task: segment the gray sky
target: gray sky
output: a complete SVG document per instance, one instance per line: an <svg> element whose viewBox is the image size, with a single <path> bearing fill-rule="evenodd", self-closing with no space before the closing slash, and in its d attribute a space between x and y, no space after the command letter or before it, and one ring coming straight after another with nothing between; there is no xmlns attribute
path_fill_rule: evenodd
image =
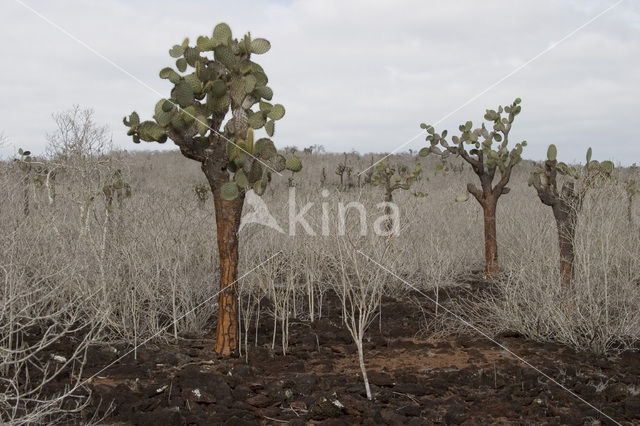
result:
<svg viewBox="0 0 640 426"><path fill-rule="evenodd" d="M199 34L209 35L217 22L229 22L236 38L250 30L253 36L270 39L272 51L256 58L269 75L275 102L284 104L288 112L276 127L276 146L322 144L330 151L388 152L420 133L420 122L434 123L603 11L617 0L457 1L392 0L386 1L318 0L279 1L166 1L20 0L167 97L171 84L157 76L160 69L174 63L167 50L188 35L194 42ZM556 143L561 160L581 161L588 146L593 146L594 159L609 159L626 164L640 161L640 146L635 125L640 114L640 1L626 0L436 126L454 131L467 119L479 123L486 108L494 108L521 96L523 109L512 132L513 141L527 139L525 158L543 159L548 144ZM127 136L121 118L134 110L149 119L158 96L31 12L15 0L2 0L0 7L0 35L4 41L3 66L0 70L1 115L0 129L8 138L10 146L0 150L4 158L22 146L40 154L46 145L46 134L55 128L50 114L70 108L74 104L94 108L99 123L108 124L117 147L129 149L162 149L159 144L134 145ZM424 147L423 135L404 149Z"/></svg>

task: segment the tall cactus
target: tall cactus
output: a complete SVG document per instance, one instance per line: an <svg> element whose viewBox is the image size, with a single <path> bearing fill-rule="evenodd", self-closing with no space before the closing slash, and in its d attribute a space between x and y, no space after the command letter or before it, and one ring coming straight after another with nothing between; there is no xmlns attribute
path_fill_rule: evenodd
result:
<svg viewBox="0 0 640 426"><path fill-rule="evenodd" d="M426 138L430 143L430 147L425 147L419 151L420 156L426 156L432 154L440 156L444 163L450 155L461 157L470 164L473 170L480 180L481 186L480 190L472 183L467 184L467 191L472 194L481 205L484 213L485 264L485 276L490 279L496 277L499 271L496 231L496 208L499 197L503 194L507 194L510 190L507 186L510 179L513 167L521 161L522 150L526 145L526 141L516 144L512 149L508 149L509 135L513 122L521 110L520 101L518 97L510 106L500 107L496 110L487 110L483 118L492 123L492 130L488 130L484 123L478 128L473 129L473 124L470 120L459 126L460 136L453 136L450 144L447 140L447 131L436 133L433 126L422 123L421 128L425 129L428 134ZM493 185L497 170L501 174L497 183ZM471 149L467 151L466 145L471 145Z"/></svg>
<svg viewBox="0 0 640 426"><path fill-rule="evenodd" d="M263 68L251 59L253 54L265 54L270 48L270 42L261 38L253 39L249 33L239 40L233 38L231 29L227 24L221 23L215 26L211 37L199 36L195 45L189 45L189 38L169 49L169 55L176 59L175 68L167 67L160 71L160 78L169 80L173 85L169 98L159 100L155 106L154 120L142 121L136 111L123 120L135 142L146 141L163 143L169 138L178 146L185 157L199 161L212 191L215 208L220 267L220 296L215 351L223 356L236 352L238 327L237 321L236 290L238 259L238 231L246 191L253 189L258 196L263 194L270 179L270 170L280 172L287 167L286 159L278 154L271 139L263 138L254 141L254 130L264 128L269 137L273 136L276 122L284 116L286 110L282 105L270 103L273 93ZM231 116L222 127L229 112Z"/></svg>
<svg viewBox="0 0 640 426"><path fill-rule="evenodd" d="M557 161L557 148L553 144L548 147L546 160L544 166L536 165L529 178L529 185L534 187L542 203L552 208L557 227L560 256L560 274L564 288L570 288L573 275L573 265L575 256L574 245L577 217L581 209L586 192L595 185L611 177L614 167L613 163L609 161L599 162L591 159L592 151L589 147L586 156L586 164L582 171L575 167ZM564 182L559 191L557 179L558 175L566 176L568 180Z"/></svg>

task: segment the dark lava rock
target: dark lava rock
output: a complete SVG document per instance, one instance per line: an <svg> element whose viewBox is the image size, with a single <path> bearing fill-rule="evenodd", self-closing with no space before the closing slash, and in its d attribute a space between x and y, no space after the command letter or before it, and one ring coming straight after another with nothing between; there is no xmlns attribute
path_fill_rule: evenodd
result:
<svg viewBox="0 0 640 426"><path fill-rule="evenodd" d="M193 396L189 399L196 400L192 397L197 397L196 389L201 394L205 394L209 395L217 402L231 403L232 399L232 395L231 390L224 377L218 374L209 372L201 372L196 366L189 366L181 371L178 375L179 382L182 389L187 391Z"/></svg>
<svg viewBox="0 0 640 426"><path fill-rule="evenodd" d="M352 396L347 394L347 395L342 396L340 402L344 405L344 410L347 414L355 416L359 416L369 411L370 407L370 403L368 400Z"/></svg>
<svg viewBox="0 0 640 426"><path fill-rule="evenodd" d="M226 426L226 425L231 426L253 426L260 423L255 421L251 421L235 416L233 416L227 420L224 424Z"/></svg>
<svg viewBox="0 0 640 426"><path fill-rule="evenodd" d="M399 414L394 410L388 409L384 409L380 411L380 415L385 424L396 425L403 424L406 419L405 417Z"/></svg>
<svg viewBox="0 0 640 426"><path fill-rule="evenodd" d="M133 423L140 426L163 426L186 425L186 421L176 406L171 408L167 408L150 412L136 413L132 419Z"/></svg>
<svg viewBox="0 0 640 426"><path fill-rule="evenodd" d="M620 383L615 383L609 386L604 390L604 395L607 401L612 402L618 402L624 400L628 395L628 389L627 385Z"/></svg>
<svg viewBox="0 0 640 426"><path fill-rule="evenodd" d="M629 399L625 401L624 406L624 410L626 415L634 419L640 419L640 399L636 398L632 398L634 399Z"/></svg>
<svg viewBox="0 0 640 426"><path fill-rule="evenodd" d="M256 377L256 370L252 367L248 365L244 364L239 364L234 366L229 372L231 376L242 378L252 378Z"/></svg>
<svg viewBox="0 0 640 426"><path fill-rule="evenodd" d="M450 408L444 416L444 420L447 425L458 425L464 422L468 419L468 415L464 411L464 407L459 406Z"/></svg>
<svg viewBox="0 0 640 426"><path fill-rule="evenodd" d="M422 396L427 394L427 390L424 386L417 383L400 383L393 388L393 392L404 393L416 396Z"/></svg>
<svg viewBox="0 0 640 426"><path fill-rule="evenodd" d="M205 390L198 388L184 388L182 391L182 398L185 400L190 400L194 402L208 404L212 404L216 403L216 399L214 395Z"/></svg>
<svg viewBox="0 0 640 426"><path fill-rule="evenodd" d="M249 398L254 395L254 392L246 385L242 384L237 386L236 386L232 393L234 399L237 400L241 401L245 401Z"/></svg>
<svg viewBox="0 0 640 426"><path fill-rule="evenodd" d="M264 394L258 394L252 397L251 397L246 400L246 403L252 406L259 408L263 408L267 407L272 404L272 399L268 396Z"/></svg>
<svg viewBox="0 0 640 426"><path fill-rule="evenodd" d="M299 388L297 389L303 393L310 393L309 391L316 387L318 383L318 376L311 374L303 375L298 376L293 379L294 383L294 387Z"/></svg>
<svg viewBox="0 0 640 426"><path fill-rule="evenodd" d="M417 405L410 405L402 407L398 411L398 413L408 417L417 417L421 416L422 412L422 407L421 407Z"/></svg>
<svg viewBox="0 0 640 426"><path fill-rule="evenodd" d="M341 415L343 411L344 407L342 403L334 396L326 395L322 395L313 402L310 409L312 418L316 420L320 420L325 419L336 417Z"/></svg>
<svg viewBox="0 0 640 426"><path fill-rule="evenodd" d="M380 387L390 387L396 385L395 381L392 376L386 373L372 371L368 373L369 382Z"/></svg>

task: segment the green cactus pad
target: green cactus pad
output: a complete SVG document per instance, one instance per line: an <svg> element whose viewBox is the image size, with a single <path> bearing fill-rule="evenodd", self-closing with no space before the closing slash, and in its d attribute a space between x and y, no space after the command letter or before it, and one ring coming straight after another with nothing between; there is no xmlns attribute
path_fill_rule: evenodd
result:
<svg viewBox="0 0 640 426"><path fill-rule="evenodd" d="M182 56L184 52L184 48L182 46L178 45L174 45L169 51L170 56L174 58L178 58Z"/></svg>
<svg viewBox="0 0 640 426"><path fill-rule="evenodd" d="M275 122L272 120L268 120L265 125L265 129L268 135L268 136L272 137L274 133L275 129Z"/></svg>
<svg viewBox="0 0 640 426"><path fill-rule="evenodd" d="M222 45L226 45L232 37L232 32L230 27L225 23L220 23L214 28L212 36L212 42L215 46Z"/></svg>
<svg viewBox="0 0 640 426"><path fill-rule="evenodd" d="M227 91L227 86L225 82L221 80L217 80L213 81L211 88L211 93L213 96L218 98L223 96Z"/></svg>
<svg viewBox="0 0 640 426"><path fill-rule="evenodd" d="M156 123L152 121L143 121L138 127L138 134L141 139L148 142L162 141L163 143L166 139L165 129Z"/></svg>
<svg viewBox="0 0 640 426"><path fill-rule="evenodd" d="M251 52L255 54L263 54L269 51L271 47L270 42L267 40L263 38L258 38L251 41Z"/></svg>
<svg viewBox="0 0 640 426"><path fill-rule="evenodd" d="M223 200L230 201L236 199L239 195L239 190L238 185L234 182L225 182L221 187L221 196Z"/></svg>
<svg viewBox="0 0 640 426"><path fill-rule="evenodd" d="M254 93L258 95L259 97L267 100L271 100L273 96L273 93L272 89L267 86L257 86L254 91Z"/></svg>
<svg viewBox="0 0 640 426"><path fill-rule="evenodd" d="M419 156L424 157L428 156L429 155L431 151L429 147L425 147L419 150Z"/></svg>
<svg viewBox="0 0 640 426"><path fill-rule="evenodd" d="M196 127L197 131L201 136L205 136L209 128L208 122L206 117L202 115L198 115L196 118Z"/></svg>
<svg viewBox="0 0 640 426"><path fill-rule="evenodd" d="M188 82L182 79L175 87L172 92L172 97L176 99L180 107L184 108L194 103L194 95L192 85Z"/></svg>
<svg viewBox="0 0 640 426"><path fill-rule="evenodd" d="M614 169L614 165L613 162L606 160L608 161L602 161L600 164L600 168L603 172L607 174L611 174L612 173Z"/></svg>
<svg viewBox="0 0 640 426"><path fill-rule="evenodd" d="M280 120L285 114L285 110L284 106L280 104L275 104L268 113L268 117L272 119L273 120Z"/></svg>
<svg viewBox="0 0 640 426"><path fill-rule="evenodd" d="M239 170L235 173L234 180L238 187L245 189L249 184L249 182L246 176L242 170Z"/></svg>
<svg viewBox="0 0 640 426"><path fill-rule="evenodd" d="M185 72L187 68L188 65L186 59L182 58L180 58L176 60L176 65L177 69L181 72Z"/></svg>
<svg viewBox="0 0 640 426"><path fill-rule="evenodd" d="M269 160L274 157L277 153L274 143L270 139L266 138L262 138L255 141L254 154L265 160Z"/></svg>
<svg viewBox="0 0 640 426"><path fill-rule="evenodd" d="M210 51L211 51L215 48L215 44L213 40L213 39L210 38L205 36L199 36L197 40L196 45L201 52Z"/></svg>
<svg viewBox="0 0 640 426"><path fill-rule="evenodd" d="M224 65L227 69L232 70L236 67L236 57L230 48L226 46L222 45L215 48L214 55L215 60L219 62Z"/></svg>
<svg viewBox="0 0 640 426"><path fill-rule="evenodd" d="M258 113L251 114L248 119L250 127L254 129L259 129L263 127L265 125L266 121L261 112L256 112Z"/></svg>
<svg viewBox="0 0 640 426"><path fill-rule="evenodd" d="M301 160L297 157L294 156L287 159L285 164L285 168L293 172L298 172L302 170L302 164Z"/></svg>
<svg viewBox="0 0 640 426"><path fill-rule="evenodd" d="M264 193L266 189L266 184L259 180L254 183L253 188L254 192L259 196L262 196Z"/></svg>

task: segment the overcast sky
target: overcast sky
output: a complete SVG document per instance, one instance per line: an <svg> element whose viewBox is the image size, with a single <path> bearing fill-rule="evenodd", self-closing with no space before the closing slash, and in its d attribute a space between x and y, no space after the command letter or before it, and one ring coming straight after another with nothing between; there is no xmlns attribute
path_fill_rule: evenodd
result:
<svg viewBox="0 0 640 426"><path fill-rule="evenodd" d="M512 130L512 139L529 141L524 157L541 160L549 143L557 144L561 160L582 161L587 147L592 145L595 159L609 159L626 164L640 161L640 142L637 128L640 112L640 1L626 0L563 41L556 43L613 4L617 0L457 1L393 0L385 1L321 0L275 1L166 1L20 0L156 90L167 95L171 84L157 76L160 69L173 63L167 50L188 35L194 42L199 34L209 35L217 22L228 22L237 37L250 30L253 36L270 39L272 51L256 58L268 74L276 102L284 104L288 113L276 126L276 146L322 144L330 151L390 152L418 134L420 122L434 123L457 109L436 128L452 130L469 119L479 124L485 110L522 98L522 112ZM0 151L4 158L21 146L40 154L46 146L46 134L55 130L51 114L78 105L94 108L98 123L108 124L117 148L162 149L159 144L134 145L127 136L121 118L135 110L148 119L159 96L48 23L15 0L1 0L0 5L0 33L3 43L3 65L0 70L0 129L11 144ZM473 101L469 100L546 50L539 57ZM422 134L403 150L425 146Z"/></svg>

